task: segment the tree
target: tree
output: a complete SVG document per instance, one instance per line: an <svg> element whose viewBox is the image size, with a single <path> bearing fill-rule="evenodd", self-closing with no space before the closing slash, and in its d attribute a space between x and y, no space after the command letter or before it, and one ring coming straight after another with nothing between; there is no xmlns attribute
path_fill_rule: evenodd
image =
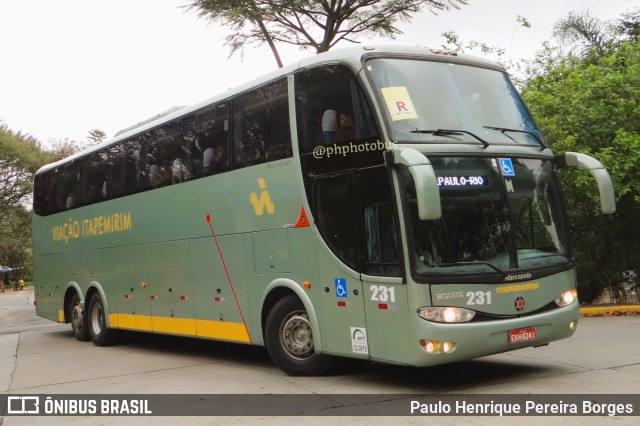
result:
<svg viewBox="0 0 640 426"><path fill-rule="evenodd" d="M605 42L604 37L584 37L594 44L587 55L565 54L548 44L531 65L533 77L523 86L523 95L548 140L556 152L575 151L591 154L603 162L612 176L616 193L618 210L614 217L604 217L597 212L597 191L589 175L576 171L565 171L561 173L573 238L574 256L577 266L581 298L589 302L600 288L618 287L631 276L639 277L640 225L636 218L640 215L640 41L629 36L619 37Z"/></svg>
<svg viewBox="0 0 640 426"><path fill-rule="evenodd" d="M640 27L640 8L622 15L618 22L603 21L591 16L589 11L573 12L558 21L554 27L554 37L571 49L576 49L583 59L591 58L596 59L623 42L637 40Z"/></svg>
<svg viewBox="0 0 640 426"><path fill-rule="evenodd" d="M89 136L87 137L91 144L95 145L100 143L106 139L107 135L105 132L99 129L94 129L89 131Z"/></svg>
<svg viewBox="0 0 640 426"><path fill-rule="evenodd" d="M51 161L58 161L67 157L86 148L91 144L87 143L83 143L67 138L58 139L54 138L50 138L48 144L50 147L47 151L51 157Z"/></svg>
<svg viewBox="0 0 640 426"><path fill-rule="evenodd" d="M621 19L618 20L618 24L617 26L619 33L626 37L626 39L631 40L637 40L640 36L640 8L638 8L633 11L629 12L623 14Z"/></svg>
<svg viewBox="0 0 640 426"><path fill-rule="evenodd" d="M22 206L13 206L7 209L9 214L2 218L0 225L0 264L9 266L14 269L9 273L10 280L15 281L26 278L31 277L32 273L31 227L31 213Z"/></svg>
<svg viewBox="0 0 640 426"><path fill-rule="evenodd" d="M613 24L605 22L591 16L588 10L586 11L577 13L573 12L558 21L554 27L554 37L568 47L577 49L583 57L590 54L594 54L597 57L602 55L611 46L615 39L615 28Z"/></svg>
<svg viewBox="0 0 640 426"><path fill-rule="evenodd" d="M222 0L194 0L184 7L189 11L194 11L198 16L231 28L232 33L226 37L225 45L229 46L232 54L249 45L269 44L279 67L283 67L277 50L276 43L290 44L319 53L327 51L342 41L356 42L358 36L364 34L375 34L393 38L402 33L397 26L398 21L410 21L412 15L428 8L434 13L460 7L468 4L468 0L323 0L319 1L303 0Z"/></svg>
<svg viewBox="0 0 640 426"><path fill-rule="evenodd" d="M38 168L49 161L51 157L43 152L38 141L31 136L12 131L4 124L0 123L0 262L17 269L11 273L13 279L17 278L15 274L29 274L31 262L31 229L30 212L24 207L29 204L33 188L33 176Z"/></svg>
<svg viewBox="0 0 640 426"><path fill-rule="evenodd" d="M47 162L48 158L42 151L38 141L33 137L12 131L4 124L0 123L0 221L9 214L8 209L13 206L21 205L27 200L33 190L33 175L38 168Z"/></svg>

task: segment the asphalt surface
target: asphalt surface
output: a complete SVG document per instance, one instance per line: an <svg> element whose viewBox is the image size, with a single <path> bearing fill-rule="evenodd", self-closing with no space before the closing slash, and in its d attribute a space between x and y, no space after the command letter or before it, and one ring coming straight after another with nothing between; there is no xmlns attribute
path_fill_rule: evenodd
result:
<svg viewBox="0 0 640 426"><path fill-rule="evenodd" d="M391 398L395 395L487 395L491 396L521 394L640 394L640 307L585 306L581 310L584 315L574 336L541 348L529 348L453 364L420 369L347 360L331 375L311 378L287 376L275 367L263 348L192 339L136 333L126 334L120 343L109 347L97 347L89 342L79 342L73 338L69 325L58 324L35 316L32 290L0 294L0 393L21 394L156 394L249 395L254 394L315 395L326 398L329 404L345 405L340 395L375 394ZM353 425L423 424L430 422L441 425L511 425L515 424L594 425L613 422L617 425L636 425L638 418L621 416L579 417L454 417L440 416L436 418L367 416L363 417L340 415L340 409L319 411L323 416L308 415L304 417L252 415L250 406L240 415L223 417L6 417L0 426L66 425L229 424L255 424L266 425L300 423L315 425L346 423Z"/></svg>

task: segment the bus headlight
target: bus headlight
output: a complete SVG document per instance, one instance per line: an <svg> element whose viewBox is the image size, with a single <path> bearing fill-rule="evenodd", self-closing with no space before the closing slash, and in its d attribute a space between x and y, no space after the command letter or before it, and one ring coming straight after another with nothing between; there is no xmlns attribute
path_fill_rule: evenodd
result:
<svg viewBox="0 0 640 426"><path fill-rule="evenodd" d="M465 308L453 307L422 307L417 310L417 314L422 318L429 321L445 323L455 323L470 322L476 312Z"/></svg>
<svg viewBox="0 0 640 426"><path fill-rule="evenodd" d="M569 290L564 292L553 301L560 307L568 306L576 301L577 301L577 289L573 288Z"/></svg>

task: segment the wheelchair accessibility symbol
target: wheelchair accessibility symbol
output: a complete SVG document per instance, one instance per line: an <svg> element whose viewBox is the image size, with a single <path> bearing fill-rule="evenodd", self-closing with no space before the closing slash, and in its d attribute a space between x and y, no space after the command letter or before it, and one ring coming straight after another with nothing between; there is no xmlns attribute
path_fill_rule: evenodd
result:
<svg viewBox="0 0 640 426"><path fill-rule="evenodd" d="M335 278L335 291L336 297L341 298L346 298L348 297L347 290L346 279L344 278Z"/></svg>
<svg viewBox="0 0 640 426"><path fill-rule="evenodd" d="M503 176L515 176L515 171L513 167L512 160L508 158L500 158L497 160L499 160L501 172Z"/></svg>

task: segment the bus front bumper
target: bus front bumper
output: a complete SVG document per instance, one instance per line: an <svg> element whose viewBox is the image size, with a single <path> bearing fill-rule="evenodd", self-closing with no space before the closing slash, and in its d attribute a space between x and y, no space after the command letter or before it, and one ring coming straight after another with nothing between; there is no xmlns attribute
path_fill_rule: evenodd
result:
<svg viewBox="0 0 640 426"><path fill-rule="evenodd" d="M408 364L415 366L427 366L453 362L535 346L541 346L557 340L568 338L575 332L579 316L579 303L536 315L512 319L464 323L448 324L428 322L416 315L415 333L409 342Z"/></svg>

